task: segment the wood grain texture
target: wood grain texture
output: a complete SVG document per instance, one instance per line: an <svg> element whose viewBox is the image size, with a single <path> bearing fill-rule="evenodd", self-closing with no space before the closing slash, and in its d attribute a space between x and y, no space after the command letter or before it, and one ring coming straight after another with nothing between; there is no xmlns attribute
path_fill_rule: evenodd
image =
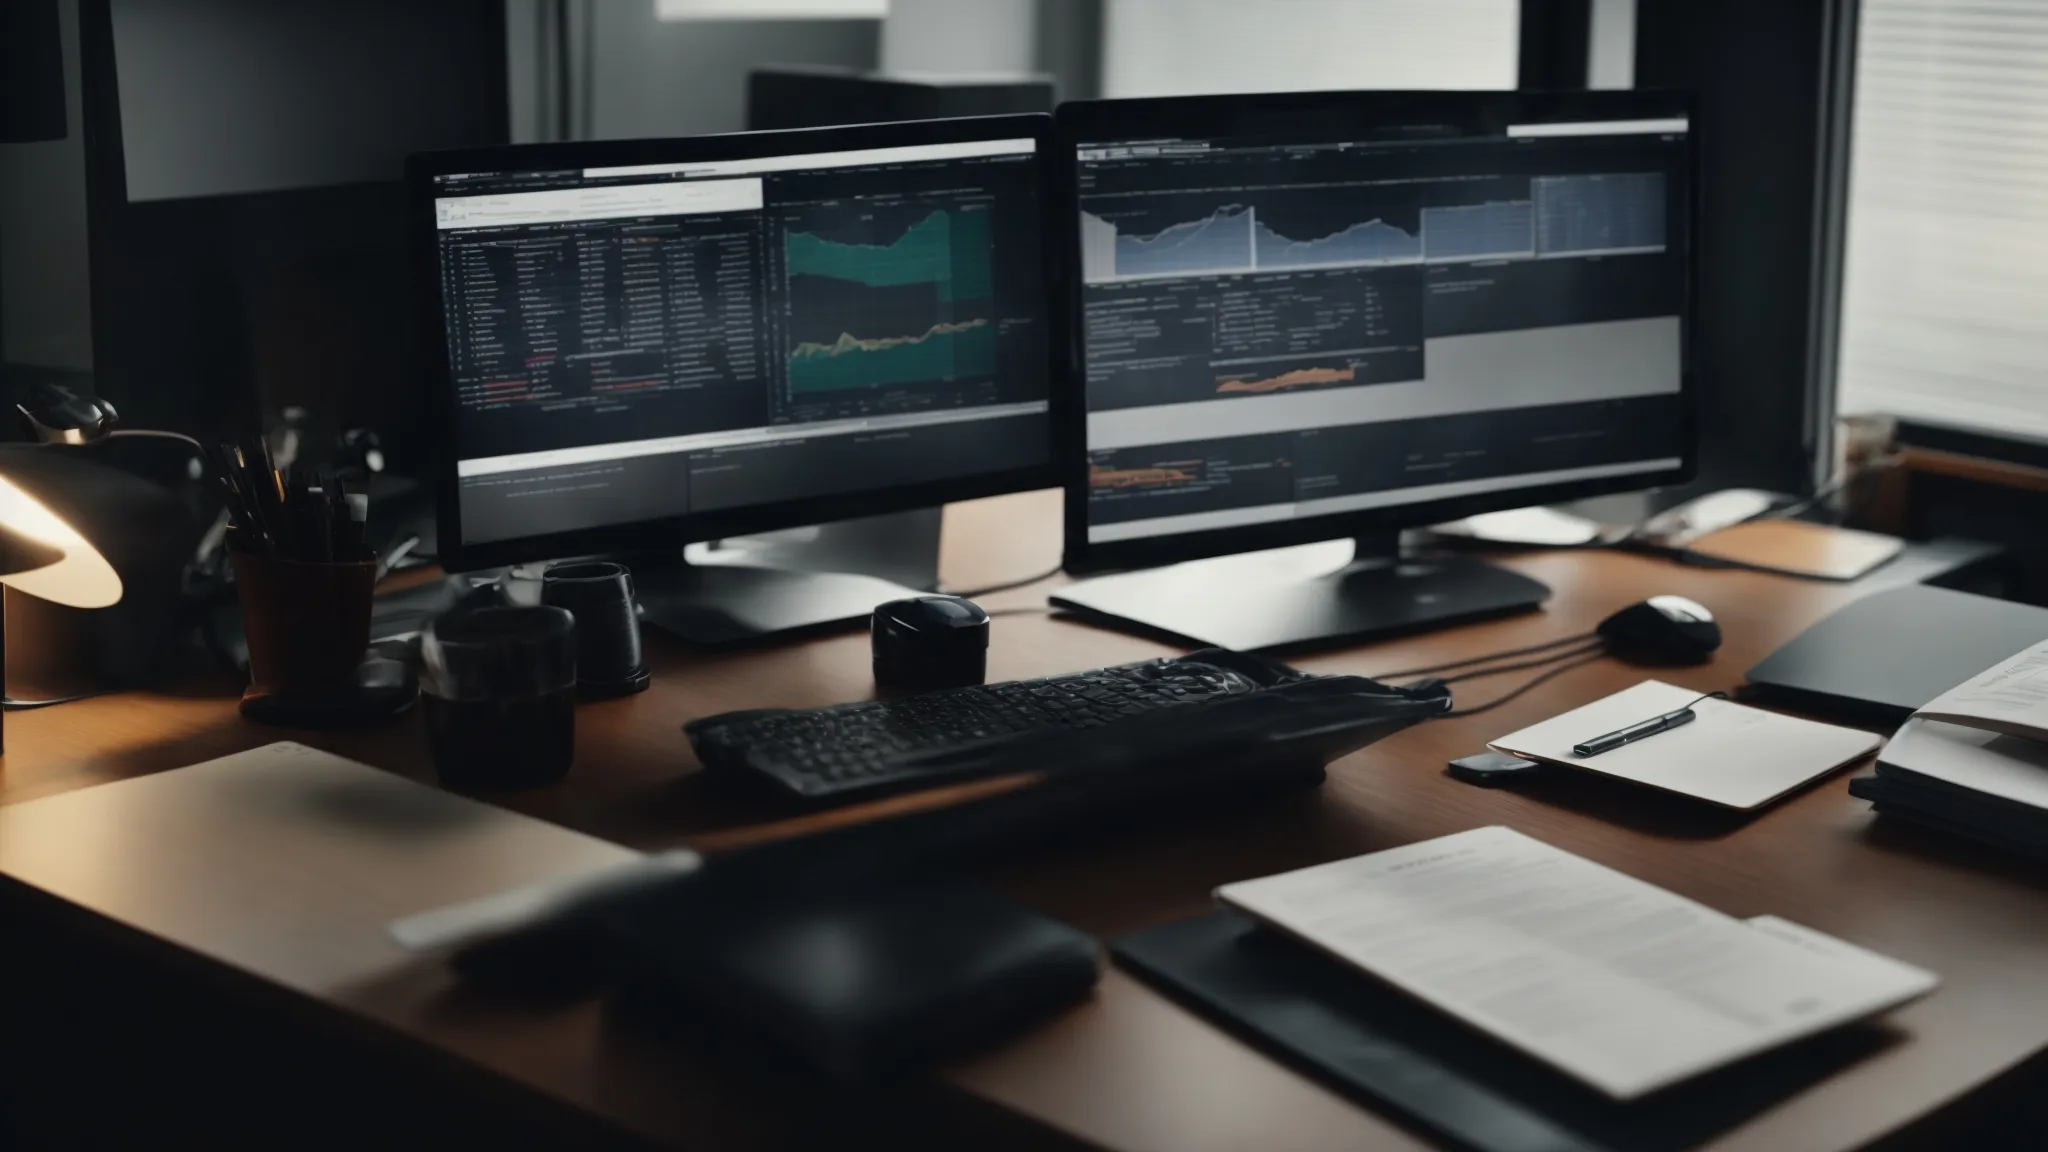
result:
<svg viewBox="0 0 2048 1152"><path fill-rule="evenodd" d="M1755 816L1720 812L1595 778L1563 777L1522 792L1476 789L1447 779L1443 764L1497 736L1650 675L1703 691L1733 687L1746 667L1860 590L1751 572L1696 569L1623 553L1550 552L1504 560L1555 591L1544 612L1298 659L1308 670L1369 673L1429 664L1586 631L1614 609L1656 593L1683 593L1716 611L1729 639L1710 664L1651 672L1607 660L1576 670L1489 714L1415 727L1336 764L1325 787L1247 811L1151 829L1002 869L992 882L1032 906L1108 935L1203 911L1216 884L1500 822L1739 916L1779 914L1942 974L1942 990L1893 1016L1899 1042L1716 1140L1717 1149L1855 1148L1935 1110L2048 1046L2048 1000L2034 994L2048 961L2043 878L2037 869L1926 834L1879 826L1836 775ZM943 1070L940 1078L1025 1135L1058 1133L1116 1150L1413 1148L1415 1136L1256 1052L1118 971L1109 971L1096 997L1005 1047ZM594 1003L520 1009L457 986L434 967L412 964L320 993L328 1003L404 1049L423 1051L590 1116L595 1130L623 1130L691 1147L767 1147L789 1139L789 1119L765 1092L686 1046L652 1042L610 1022ZM707 794L678 728L686 720L736 707L821 705L871 694L865 636L856 634L711 655L652 640L653 690L579 709L576 766L560 786L488 800L634 848L731 845L815 826L759 805ZM417 719L369 734L283 734L239 721L226 684L129 694L10 717L0 805L191 763L287 737L419 779L432 779ZM949 508L943 572L953 587L995 583L1050 567L1058 555L1058 494L1036 493ZM1028 611L993 621L991 679L1065 672L1170 653L1152 642ZM987 598L990 608L1041 606L1053 582ZM1520 681L1515 675L1458 686L1461 702L1480 702ZM280 969L270 979L303 988L299 974Z"/></svg>

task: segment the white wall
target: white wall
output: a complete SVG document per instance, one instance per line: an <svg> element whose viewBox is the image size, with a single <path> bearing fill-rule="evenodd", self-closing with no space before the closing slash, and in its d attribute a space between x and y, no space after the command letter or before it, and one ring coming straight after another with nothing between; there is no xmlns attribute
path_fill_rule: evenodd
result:
<svg viewBox="0 0 2048 1152"><path fill-rule="evenodd" d="M880 67L889 73L985 73L1012 74L1030 72L1036 67L1037 0L891 0L889 14L882 27Z"/></svg>
<svg viewBox="0 0 2048 1152"><path fill-rule="evenodd" d="M1631 89L1634 85L1634 55L1637 0L1592 0L1589 19L1588 87L1596 90Z"/></svg>
<svg viewBox="0 0 2048 1152"><path fill-rule="evenodd" d="M1317 89L1498 89L1516 86L1519 48L1519 0L1106 0L1102 95L1116 97Z"/></svg>
<svg viewBox="0 0 2048 1152"><path fill-rule="evenodd" d="M832 65L869 69L878 65L880 29L874 20L656 21L652 0L571 0L578 28L588 27L593 35L594 74L589 121L593 139L675 136L744 130L746 77L755 66L773 63ZM591 5L587 25L583 18L584 5Z"/></svg>

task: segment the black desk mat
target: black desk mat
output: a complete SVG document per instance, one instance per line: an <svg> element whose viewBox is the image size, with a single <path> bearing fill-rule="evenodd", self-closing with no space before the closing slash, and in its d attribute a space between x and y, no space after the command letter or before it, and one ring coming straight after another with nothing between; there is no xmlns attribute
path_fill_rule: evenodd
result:
<svg viewBox="0 0 2048 1152"><path fill-rule="evenodd" d="M1873 1024L1842 1029L1773 1051L1634 1101L1616 1102L1393 989L1302 946L1265 931L1237 913L1219 912L1125 936L1110 944L1115 960L1179 1000L1280 1058L1428 1138L1455 1147L1492 1152L1661 1152L1696 1146L1896 1040L1895 1034Z"/></svg>

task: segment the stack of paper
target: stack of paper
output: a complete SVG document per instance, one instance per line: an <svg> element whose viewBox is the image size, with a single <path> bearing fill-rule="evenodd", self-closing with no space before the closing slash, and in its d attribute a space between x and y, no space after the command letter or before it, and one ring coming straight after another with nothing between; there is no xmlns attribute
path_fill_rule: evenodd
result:
<svg viewBox="0 0 2048 1152"><path fill-rule="evenodd" d="M2048 640L1999 663L1926 705L1904 724L1880 752L1876 775L1850 782L1852 794L1874 801L1879 812L1927 824L2048 859Z"/></svg>

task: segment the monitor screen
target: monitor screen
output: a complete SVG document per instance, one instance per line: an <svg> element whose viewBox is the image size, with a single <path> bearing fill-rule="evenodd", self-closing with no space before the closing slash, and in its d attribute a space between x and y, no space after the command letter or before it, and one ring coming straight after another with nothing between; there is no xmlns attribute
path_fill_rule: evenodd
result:
<svg viewBox="0 0 2048 1152"><path fill-rule="evenodd" d="M788 133L792 148L762 156L761 137L739 137L746 158L443 174L432 178L434 230L452 407L460 546L507 541L806 502L1048 466L1050 439L1039 169L1033 138L977 140L820 152L817 133Z"/></svg>
<svg viewBox="0 0 2048 1152"><path fill-rule="evenodd" d="M1589 481L1673 473L1688 454L1682 390L1686 294L1687 122L1673 119L1521 124L1475 132L1422 124L1207 139L1174 132L1073 144L1079 218L1080 350L1085 379L1086 543L1107 545L1432 504Z"/></svg>
<svg viewBox="0 0 2048 1152"><path fill-rule="evenodd" d="M110 6L126 199L133 202L248 194L397 180L409 152L500 143L507 138L505 6L488 0L351 0L344 5L315 0L113 0Z"/></svg>

